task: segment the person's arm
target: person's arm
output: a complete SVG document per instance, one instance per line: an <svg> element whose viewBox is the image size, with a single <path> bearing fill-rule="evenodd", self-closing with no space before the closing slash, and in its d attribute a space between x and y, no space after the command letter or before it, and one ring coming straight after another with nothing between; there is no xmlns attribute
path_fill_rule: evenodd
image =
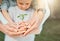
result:
<svg viewBox="0 0 60 41"><path fill-rule="evenodd" d="M0 27L2 27L4 25L9 25L7 24L8 22L1 13L0 11Z"/></svg>
<svg viewBox="0 0 60 41"><path fill-rule="evenodd" d="M30 32L33 31L35 28L39 27L39 25L41 24L42 20L43 20L45 13L44 13L45 5L44 2L40 1L39 7L37 7L37 9L36 9L38 12L35 12L32 18L32 21L29 22L33 24L31 27L31 28L28 29L27 31L23 34L26 35L29 34ZM32 22L32 21L34 21ZM34 24L33 23L34 23Z"/></svg>
<svg viewBox="0 0 60 41"><path fill-rule="evenodd" d="M9 4L7 0L3 0L2 3L1 7L3 16L8 20L8 22L12 23L13 22L9 15L7 11L9 6Z"/></svg>
<svg viewBox="0 0 60 41"><path fill-rule="evenodd" d="M1 22L0 25L0 31L7 35L11 37L16 37L23 33L25 32L16 32L16 29L12 27L7 26L9 25L3 25Z"/></svg>
<svg viewBox="0 0 60 41"><path fill-rule="evenodd" d="M24 33L24 37L25 36L35 29L37 29L42 21L42 20L44 16L43 12L41 11L39 11L37 16L36 16L33 18L32 19L29 23L31 24L31 27ZM38 32L37 31L37 33L38 33Z"/></svg>
<svg viewBox="0 0 60 41"><path fill-rule="evenodd" d="M0 20L3 24L7 24L8 22L1 13L0 11Z"/></svg>
<svg viewBox="0 0 60 41"><path fill-rule="evenodd" d="M5 19L1 13L0 14L0 31L3 32L3 33L13 37L14 36L20 36L18 35L24 32L17 32L17 29L14 27L8 25L7 23L8 23L6 19Z"/></svg>
<svg viewBox="0 0 60 41"><path fill-rule="evenodd" d="M2 13L6 19L7 19L9 23L13 23L13 22L8 13L7 10L3 9L2 12Z"/></svg>

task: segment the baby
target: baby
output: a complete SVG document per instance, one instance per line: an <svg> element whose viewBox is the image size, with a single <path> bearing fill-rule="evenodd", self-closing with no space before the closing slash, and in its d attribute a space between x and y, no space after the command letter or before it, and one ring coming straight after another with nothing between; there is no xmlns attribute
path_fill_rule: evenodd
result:
<svg viewBox="0 0 60 41"><path fill-rule="evenodd" d="M29 22L28 20L30 20L32 18L31 16L33 15L34 9L29 6L31 6L31 2L32 2L32 0L16 0L17 3L17 6L14 7L10 7L8 11L11 18L16 23L18 22L19 24L16 24L20 26L17 26L18 31L17 32L21 31L21 32L24 31L22 34L19 35L23 35L25 33L25 31L27 31L31 27L31 24L26 24L26 21L27 23ZM10 41L11 40L11 41L34 41L34 38L35 38L35 34L30 34L24 37L15 37L15 38L11 37L10 36L6 35L6 37L5 37L5 41ZM37 18L40 18L40 17L35 17L35 21ZM41 12L41 9L40 9L40 12ZM40 16L41 16L41 13L40 13ZM37 15L39 15L38 13ZM43 6L43 7L45 7ZM14 11L13 10L14 10ZM33 16L34 17L34 16ZM32 21L33 22L33 21ZM33 29L34 30L34 29Z"/></svg>
<svg viewBox="0 0 60 41"><path fill-rule="evenodd" d="M26 22L31 19L32 16L34 12L34 9L30 7L31 5L32 0L16 0L17 4L18 5L14 7L10 7L8 11L10 16L13 21L17 23L17 22L21 22L18 24L20 26L16 28L20 29L18 31L18 32L21 31L25 31L30 28L29 27L25 22ZM6 34L5 41L11 41L9 40L14 41L34 41L34 39L35 35L31 34L28 35L24 37L18 37L14 38L10 37L7 35ZM22 34L24 33L20 34L20 35L24 35ZM30 25L30 24L29 23L29 25Z"/></svg>

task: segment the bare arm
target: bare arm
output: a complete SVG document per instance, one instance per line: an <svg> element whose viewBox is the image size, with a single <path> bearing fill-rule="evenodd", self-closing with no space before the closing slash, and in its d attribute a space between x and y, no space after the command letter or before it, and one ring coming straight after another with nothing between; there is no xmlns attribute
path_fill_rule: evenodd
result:
<svg viewBox="0 0 60 41"><path fill-rule="evenodd" d="M8 21L8 22L13 23L13 22L8 13L7 10L3 9L2 12L2 13L4 16Z"/></svg>
<svg viewBox="0 0 60 41"><path fill-rule="evenodd" d="M9 4L7 0L3 0L2 3L1 7L3 16L9 21L7 22L12 22L12 20L9 15L7 11L9 7Z"/></svg>
<svg viewBox="0 0 60 41"><path fill-rule="evenodd" d="M45 7L45 6L44 2L40 1L39 4L39 5L36 10L33 16L31 21L30 22L31 26L32 24L31 28L30 28L23 34L26 35L28 34L36 28L39 27L40 23L41 25L42 20L44 17L44 11L43 11ZM39 8L40 10L38 10ZM41 10L41 9L42 9L43 10Z"/></svg>
<svg viewBox="0 0 60 41"><path fill-rule="evenodd" d="M16 29L12 27L7 26L9 25L4 25L0 23L0 31L4 33L5 34L10 35L8 36L14 37L18 36L24 32L16 32Z"/></svg>
<svg viewBox="0 0 60 41"><path fill-rule="evenodd" d="M33 18L30 22L30 23L32 26L23 34L26 35L28 34L35 29L37 29L42 21L42 20L44 16L43 12L41 11L39 11L37 16L34 17L36 18Z"/></svg>

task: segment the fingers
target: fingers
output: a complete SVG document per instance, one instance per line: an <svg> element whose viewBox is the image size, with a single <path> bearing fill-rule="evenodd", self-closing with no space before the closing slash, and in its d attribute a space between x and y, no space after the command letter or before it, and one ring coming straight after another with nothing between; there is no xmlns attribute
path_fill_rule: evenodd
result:
<svg viewBox="0 0 60 41"><path fill-rule="evenodd" d="M25 31L13 32L7 31L7 34L12 37L14 37L19 36L25 32Z"/></svg>
<svg viewBox="0 0 60 41"><path fill-rule="evenodd" d="M21 31L26 31L27 29L23 27L17 30Z"/></svg>
<svg viewBox="0 0 60 41"><path fill-rule="evenodd" d="M17 24L13 23L14 24L7 24L7 25L16 29L17 28Z"/></svg>
<svg viewBox="0 0 60 41"><path fill-rule="evenodd" d="M20 36L21 34L25 33L24 28L20 29L21 31L19 31L17 32L17 29L14 28L9 26L9 25L5 25L5 28L4 31L3 31L5 34L8 34L9 36ZM23 31L22 30L23 30Z"/></svg>
<svg viewBox="0 0 60 41"><path fill-rule="evenodd" d="M26 28L30 28L31 26L32 25L28 22L23 22L25 21L21 22L20 23L18 28L25 27Z"/></svg>
<svg viewBox="0 0 60 41"><path fill-rule="evenodd" d="M30 26L32 27L28 29L24 34L25 37L27 34L28 34L38 26L36 21L33 25L34 26Z"/></svg>
<svg viewBox="0 0 60 41"><path fill-rule="evenodd" d="M19 25L26 23L23 21L22 22L18 22Z"/></svg>
<svg viewBox="0 0 60 41"><path fill-rule="evenodd" d="M6 26L6 30L8 30L12 32L17 32L17 29L14 28L7 25Z"/></svg>
<svg viewBox="0 0 60 41"><path fill-rule="evenodd" d="M10 28L7 27L7 31L8 29L9 33L7 33L11 36L18 36L24 33L24 37L25 36L31 32L34 28L33 26L32 28L30 24L26 22L23 22L18 25L19 27L18 26L19 29L17 33L17 29L15 27L17 26L13 25L10 25ZM36 24L35 23L35 21L32 22L34 22L32 25Z"/></svg>
<svg viewBox="0 0 60 41"><path fill-rule="evenodd" d="M25 24L21 24L21 26L20 24L18 28L22 28L22 27L26 28Z"/></svg>
<svg viewBox="0 0 60 41"><path fill-rule="evenodd" d="M26 24L25 23L21 23L21 25L20 23L18 29L22 28L26 28Z"/></svg>
<svg viewBox="0 0 60 41"><path fill-rule="evenodd" d="M31 24L26 22L26 24L25 22L26 28L30 28L31 26Z"/></svg>
<svg viewBox="0 0 60 41"><path fill-rule="evenodd" d="M11 31L12 32L17 32L17 29L12 28L14 27L10 27L8 28L7 26L7 30Z"/></svg>
<svg viewBox="0 0 60 41"><path fill-rule="evenodd" d="M24 34L24 36L25 36L31 32L31 31L35 29L32 27L28 29Z"/></svg>

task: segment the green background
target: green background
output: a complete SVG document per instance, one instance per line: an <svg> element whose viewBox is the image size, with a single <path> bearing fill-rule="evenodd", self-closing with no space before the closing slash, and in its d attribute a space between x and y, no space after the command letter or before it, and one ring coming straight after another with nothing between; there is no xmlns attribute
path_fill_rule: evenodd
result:
<svg viewBox="0 0 60 41"><path fill-rule="evenodd" d="M36 36L35 41L60 41L60 19L48 19L45 23L42 31L41 34L37 35ZM0 41L4 41L4 34L0 32Z"/></svg>

